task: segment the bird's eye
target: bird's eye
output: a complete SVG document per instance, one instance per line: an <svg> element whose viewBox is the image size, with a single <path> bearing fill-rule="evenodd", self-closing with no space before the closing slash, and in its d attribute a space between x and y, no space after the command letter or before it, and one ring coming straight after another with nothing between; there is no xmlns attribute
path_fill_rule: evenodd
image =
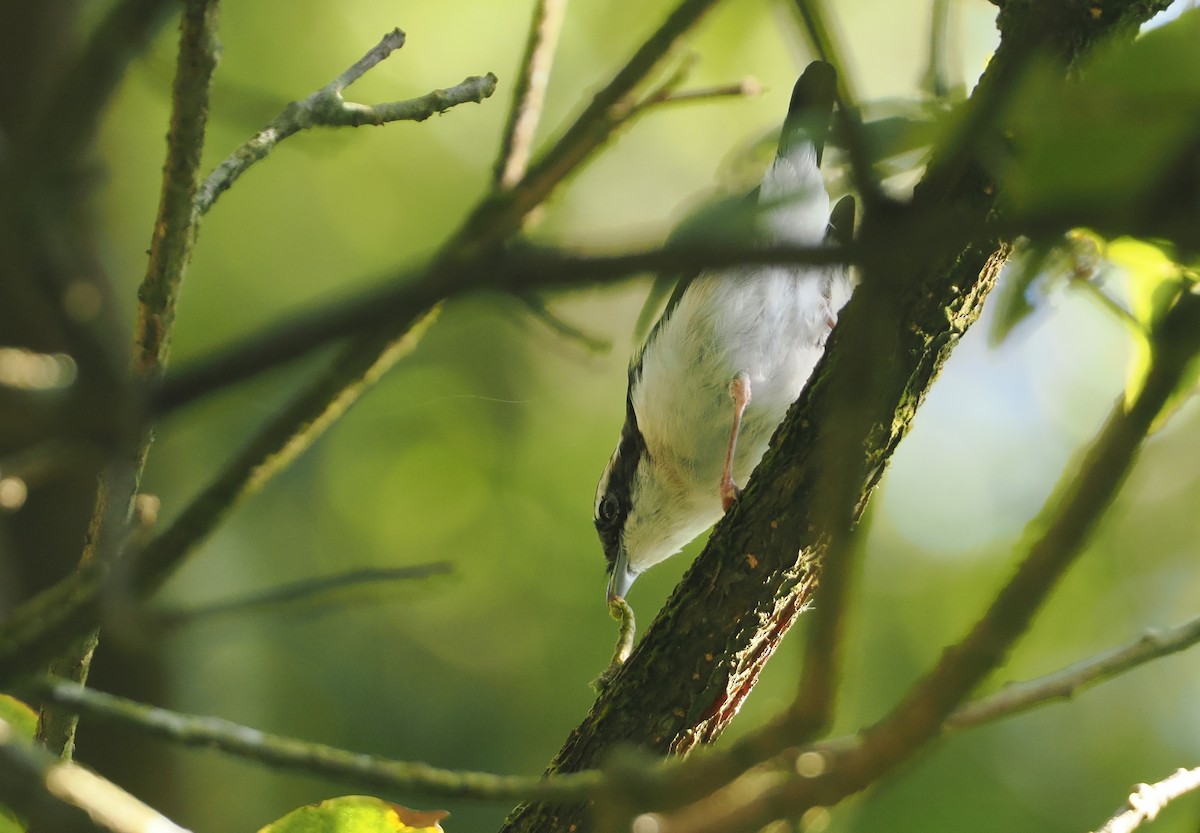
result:
<svg viewBox="0 0 1200 833"><path fill-rule="evenodd" d="M599 519L605 523L610 523L614 521L617 515L618 509L618 503L615 497L609 495L604 497L599 506Z"/></svg>

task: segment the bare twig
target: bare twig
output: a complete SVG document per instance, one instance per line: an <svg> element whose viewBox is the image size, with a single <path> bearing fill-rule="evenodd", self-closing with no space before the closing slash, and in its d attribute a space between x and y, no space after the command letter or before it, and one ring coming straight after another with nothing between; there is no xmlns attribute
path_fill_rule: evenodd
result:
<svg viewBox="0 0 1200 833"><path fill-rule="evenodd" d="M219 3L189 0L182 21L179 53L173 90L173 104L160 202L151 240L147 271L138 292L139 305L135 347L134 366L145 380L158 379L165 367L168 356L178 294L191 258L198 218L194 205L208 114L211 80L219 58L216 34Z"/></svg>
<svg viewBox="0 0 1200 833"><path fill-rule="evenodd" d="M369 70L405 44L405 33L395 28L360 59L329 83L302 100L292 102L264 128L238 148L213 170L195 196L195 210L201 215L207 213L218 198L250 167L268 155L279 143L298 132L316 126L347 126L378 125L401 120L420 121L465 102L481 102L494 92L497 80L493 74L469 77L459 84L444 90L436 90L417 98L369 106L344 101L343 92Z"/></svg>
<svg viewBox="0 0 1200 833"><path fill-rule="evenodd" d="M752 76L747 76L739 81L697 88L669 91L664 95L647 99L638 106L642 109L651 106L659 106L691 103L723 98L754 97L762 94L763 88L760 82Z"/></svg>
<svg viewBox="0 0 1200 833"><path fill-rule="evenodd" d="M1152 660L1184 650L1200 642L1200 616L1181 625L1165 630L1150 631L1132 643L1091 657L1047 675L1027 681L1008 684L995 693L966 704L950 715L943 725L945 731L959 731L1015 715L1053 701L1072 698L1081 690L1120 675Z"/></svg>
<svg viewBox="0 0 1200 833"><path fill-rule="evenodd" d="M1129 797L1127 807L1115 815L1095 833L1131 833L1147 821L1153 821L1157 814L1172 801L1186 794L1200 789L1200 767L1189 770L1181 768L1170 776L1153 784L1142 783L1135 786L1134 791Z"/></svg>
<svg viewBox="0 0 1200 833"><path fill-rule="evenodd" d="M415 791L425 795L483 800L509 800L528 797L542 797L573 801L593 796L604 782L599 771L547 778L542 776L507 776L488 773L442 769L420 762L397 761L271 734L218 718L184 714L150 706L51 678L41 678L28 683L30 691L91 719L104 720L136 729L181 745L212 748L277 768L334 778L368 788Z"/></svg>
<svg viewBox="0 0 1200 833"><path fill-rule="evenodd" d="M655 72L681 39L717 4L720 0L681 0L656 31L651 34L606 86L602 88L557 141L534 161L520 182L507 192L496 192L477 206L447 247L459 250L459 256L473 256L478 249L489 249L518 230L527 215L548 199L555 189L613 136L628 120L638 101L636 91L646 78Z"/></svg>
<svg viewBox="0 0 1200 833"><path fill-rule="evenodd" d="M513 101L503 135L494 175L494 185L499 190L508 190L518 183L526 172L542 110L557 44L568 0L535 0L530 29L520 70L514 86Z"/></svg>
<svg viewBox="0 0 1200 833"><path fill-rule="evenodd" d="M521 293L517 297L526 310L534 319L559 336L582 347L587 352L594 355L608 354L611 350L613 345L610 340L587 331L565 320L548 308L542 298L530 293Z"/></svg>
<svg viewBox="0 0 1200 833"><path fill-rule="evenodd" d="M171 609L158 614L157 619L170 626L188 624L198 619L257 611L267 607L304 601L310 602L351 587L379 584L385 582L412 581L450 573L453 567L447 562L433 562L413 566L397 568L369 568L293 582L245 597L184 609Z"/></svg>
<svg viewBox="0 0 1200 833"><path fill-rule="evenodd" d="M40 747L19 738L9 723L0 718L0 799L4 805L21 814L40 829L76 833L107 831L111 833L189 833L111 782L76 764L61 761ZM75 683L61 683L80 690Z"/></svg>

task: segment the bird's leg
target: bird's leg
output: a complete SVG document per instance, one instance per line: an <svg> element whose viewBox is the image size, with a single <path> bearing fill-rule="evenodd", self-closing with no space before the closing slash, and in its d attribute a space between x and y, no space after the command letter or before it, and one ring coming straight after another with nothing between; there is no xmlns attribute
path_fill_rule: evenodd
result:
<svg viewBox="0 0 1200 833"><path fill-rule="evenodd" d="M720 486L720 494L724 510L728 511L740 494L740 490L733 480L733 465L737 440L744 411L751 398L750 378L742 371L730 382L729 390L734 406L734 414Z"/></svg>

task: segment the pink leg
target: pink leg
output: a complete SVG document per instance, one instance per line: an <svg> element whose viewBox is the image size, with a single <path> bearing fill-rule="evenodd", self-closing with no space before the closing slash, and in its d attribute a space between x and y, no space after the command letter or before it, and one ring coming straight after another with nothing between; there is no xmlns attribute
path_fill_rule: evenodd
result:
<svg viewBox="0 0 1200 833"><path fill-rule="evenodd" d="M751 398L750 380L747 374L740 373L731 381L729 390L734 406L733 419L720 487L720 492L723 508L728 511L740 494L740 488L733 482L733 463L740 426L745 409Z"/></svg>

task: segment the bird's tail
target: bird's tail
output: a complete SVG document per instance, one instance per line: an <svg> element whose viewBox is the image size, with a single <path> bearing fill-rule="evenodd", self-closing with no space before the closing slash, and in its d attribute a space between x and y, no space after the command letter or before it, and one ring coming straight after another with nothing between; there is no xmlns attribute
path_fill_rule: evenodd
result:
<svg viewBox="0 0 1200 833"><path fill-rule="evenodd" d="M780 159L792 156L810 143L815 151L817 165L821 162L825 142L829 132L836 92L836 72L832 65L822 61L813 61L805 70L795 84L788 111L781 134L777 155Z"/></svg>

